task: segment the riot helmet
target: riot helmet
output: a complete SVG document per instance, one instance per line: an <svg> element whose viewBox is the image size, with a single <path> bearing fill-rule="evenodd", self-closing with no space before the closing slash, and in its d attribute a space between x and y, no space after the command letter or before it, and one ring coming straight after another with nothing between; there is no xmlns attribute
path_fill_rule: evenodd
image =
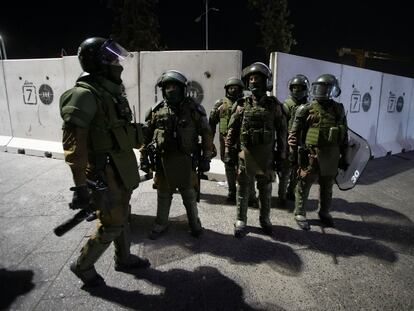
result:
<svg viewBox="0 0 414 311"><path fill-rule="evenodd" d="M271 91L273 87L272 80L272 72L269 67L262 63L256 62L247 67L243 69L242 78L254 95L264 95L267 91ZM250 81L250 75L257 74L263 77L263 83L254 82Z"/></svg>
<svg viewBox="0 0 414 311"><path fill-rule="evenodd" d="M120 84L120 78L123 67L129 60L133 58L133 54L128 51L112 39L106 39L98 37L91 37L81 43L78 49L78 58L81 66L84 71L90 74L101 73L105 75L110 79Z"/></svg>
<svg viewBox="0 0 414 311"><path fill-rule="evenodd" d="M226 97L227 97L233 100L237 100L239 98L243 96L243 91L245 87L243 82L241 79L234 77L230 77L232 78L227 79L226 84L225 82L224 88L226 91Z"/></svg>
<svg viewBox="0 0 414 311"><path fill-rule="evenodd" d="M339 96L341 92L337 78L331 74L323 74L316 79L312 84L311 92L314 99L324 101L334 98Z"/></svg>
<svg viewBox="0 0 414 311"><path fill-rule="evenodd" d="M157 86L161 88L163 96L167 103L175 105L182 101L185 97L187 84L187 78L180 72L176 70L168 70L161 75L157 82Z"/></svg>
<svg viewBox="0 0 414 311"><path fill-rule="evenodd" d="M288 86L290 93L291 97L299 101L307 97L309 92L310 85L309 81L307 77L301 74L297 74L292 78L288 81Z"/></svg>

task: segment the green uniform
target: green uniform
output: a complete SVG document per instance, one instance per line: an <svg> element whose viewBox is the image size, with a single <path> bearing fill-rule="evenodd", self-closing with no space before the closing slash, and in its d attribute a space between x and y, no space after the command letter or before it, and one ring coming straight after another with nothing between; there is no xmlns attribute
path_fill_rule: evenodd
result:
<svg viewBox="0 0 414 311"><path fill-rule="evenodd" d="M256 177L259 192L260 210L260 220L262 227L270 224L270 215L272 183L275 179L274 165L275 161L280 161L284 159L286 155L286 138L287 132L286 119L282 111L282 104L274 97L265 95L258 101L254 100L252 96L247 96L237 101L238 106L229 123L229 129L226 142L226 147L231 148L236 142L240 141L241 151L239 154L239 170L237 194L237 220L246 223L247 221L247 210L249 194L249 185Z"/></svg>
<svg viewBox="0 0 414 311"><path fill-rule="evenodd" d="M224 161L225 145L225 140L227 135L230 118L235 109L235 104L232 100L225 96L223 99L217 101L214 106L210 114L209 121L210 127L212 131L213 139L215 135L217 124L219 125L220 156L221 160ZM233 195L236 196L236 186L237 166L224 163L225 168L225 172L228 185L229 197ZM252 202L255 198L256 194L255 195L254 180L251 185L250 192L250 196ZM236 144L239 145L239 142Z"/></svg>
<svg viewBox="0 0 414 311"><path fill-rule="evenodd" d="M283 163L281 172L279 176L278 194L279 200L285 200L288 193L290 197L294 196L294 193L297 182L297 171L298 167L297 162L297 151L290 149L287 159ZM288 132L291 130L293 123L296 111L299 106L306 103L306 97L302 100L299 101L292 97L288 97L283 103L285 110L288 122Z"/></svg>
<svg viewBox="0 0 414 311"><path fill-rule="evenodd" d="M309 104L303 105L297 110L295 120L290 131L290 135L294 137L298 143L300 149L299 154L299 163L300 167L295 196L296 196L294 215L306 216L305 206L312 183L318 180L320 187L320 208L319 213L323 215L327 215L331 206L332 196L332 189L335 177L337 172L339 160L344 148L347 144L347 122L343 105L332 100L322 102L314 101Z"/></svg>
<svg viewBox="0 0 414 311"><path fill-rule="evenodd" d="M211 132L204 108L188 97L177 105L171 106L164 100L155 106L146 116L146 141L147 145L153 143L156 149L156 171L154 179L154 186L157 190L157 213L154 230L161 232L167 227L169 214L173 192L178 188L182 197L187 214L189 225L193 233L202 229L198 215L196 197L196 191L199 186L197 180L196 167L201 148L202 158L211 159L213 145ZM141 151L143 157L147 156L147 151L144 147ZM201 135L201 146L198 144Z"/></svg>
<svg viewBox="0 0 414 311"><path fill-rule="evenodd" d="M87 275L89 270L92 275L96 273L93 265L113 240L115 247L115 259L116 263L128 262L130 255L129 219L130 211L129 201L133 190L138 187L139 181L138 167L133 148L138 148L143 143L138 127L131 123L132 115L121 85L116 84L105 78L96 74L84 76L77 80L75 87L66 91L60 98L60 108L61 116L64 121L63 128L63 146L66 163L70 166L76 186L85 185L87 179L93 181L103 181L108 187L107 195L100 191L92 190L92 203L96 207L99 221L95 232L82 249L81 254L77 261L78 267Z"/></svg>

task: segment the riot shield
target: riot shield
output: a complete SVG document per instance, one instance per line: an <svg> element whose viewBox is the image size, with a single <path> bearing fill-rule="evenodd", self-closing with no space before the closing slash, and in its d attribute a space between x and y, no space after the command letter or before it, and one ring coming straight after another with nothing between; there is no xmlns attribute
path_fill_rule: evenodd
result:
<svg viewBox="0 0 414 311"><path fill-rule="evenodd" d="M355 132L348 128L348 136L349 142L348 147L346 151L346 158L349 166L346 170L338 169L338 172L335 181L339 188L341 190L345 191L353 188L362 174L368 162L371 157L371 150L369 145L367 141L362 137Z"/></svg>

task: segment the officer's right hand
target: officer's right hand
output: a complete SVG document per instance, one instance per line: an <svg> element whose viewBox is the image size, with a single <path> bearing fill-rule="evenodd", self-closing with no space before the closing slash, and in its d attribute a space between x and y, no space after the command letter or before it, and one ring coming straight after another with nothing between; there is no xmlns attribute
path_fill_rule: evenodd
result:
<svg viewBox="0 0 414 311"><path fill-rule="evenodd" d="M288 145L292 147L296 147L297 145L297 140L296 136L295 136L291 134L289 134L288 139Z"/></svg>
<svg viewBox="0 0 414 311"><path fill-rule="evenodd" d="M150 171L150 164L147 158L141 158L140 161L140 169L144 172L148 174Z"/></svg>
<svg viewBox="0 0 414 311"><path fill-rule="evenodd" d="M71 209L85 209L89 207L90 201L90 194L87 186L85 185L81 185L83 186L79 186L71 187L70 190L74 192L73 194L72 201L69 205Z"/></svg>

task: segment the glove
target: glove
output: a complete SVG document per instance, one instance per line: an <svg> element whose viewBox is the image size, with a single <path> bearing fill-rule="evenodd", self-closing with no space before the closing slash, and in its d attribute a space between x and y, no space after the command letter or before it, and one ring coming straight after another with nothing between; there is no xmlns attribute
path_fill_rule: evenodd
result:
<svg viewBox="0 0 414 311"><path fill-rule="evenodd" d="M210 169L210 160L206 158L201 158L201 160L199 164L199 170L202 172L208 172Z"/></svg>
<svg viewBox="0 0 414 311"><path fill-rule="evenodd" d="M211 158L215 158L217 155L217 150L215 145L213 143L212 153Z"/></svg>
<svg viewBox="0 0 414 311"><path fill-rule="evenodd" d="M237 149L233 148L227 148L226 147L224 156L223 158L223 162L228 165L231 166L236 166L238 158Z"/></svg>
<svg viewBox="0 0 414 311"><path fill-rule="evenodd" d="M297 140L295 136L291 134L289 134L288 137L288 145L292 147L298 146L297 145Z"/></svg>
<svg viewBox="0 0 414 311"><path fill-rule="evenodd" d="M88 189L86 185L81 185L83 186L78 186L72 187L69 189L75 193L73 193L72 202L68 204L71 209L85 209L89 207L90 199L90 194Z"/></svg>
<svg viewBox="0 0 414 311"><path fill-rule="evenodd" d="M344 156L341 156L340 160L339 158L338 168L344 171L348 170L349 164L345 158Z"/></svg>
<svg viewBox="0 0 414 311"><path fill-rule="evenodd" d="M148 174L150 171L150 164L148 158L141 158L140 161L140 169L144 172Z"/></svg>

